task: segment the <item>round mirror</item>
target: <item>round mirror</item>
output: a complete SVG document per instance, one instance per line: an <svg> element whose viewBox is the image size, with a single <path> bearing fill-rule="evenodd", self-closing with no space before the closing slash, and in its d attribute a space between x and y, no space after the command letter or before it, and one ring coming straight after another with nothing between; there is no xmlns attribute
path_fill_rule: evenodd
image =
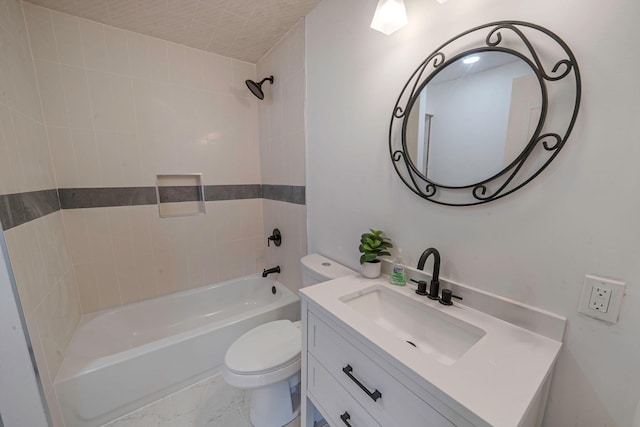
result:
<svg viewBox="0 0 640 427"><path fill-rule="evenodd" d="M453 206L473 206L500 199L522 188L535 178L553 161L567 141L576 121L581 97L581 81L577 61L570 49L556 34L538 25L520 21L498 21L474 27L454 37L437 48L422 61L405 84L394 106L389 129L389 153L394 167L402 182L419 197L437 204Z"/></svg>
<svg viewBox="0 0 640 427"><path fill-rule="evenodd" d="M540 82L531 66L519 56L510 53L497 51L485 51L468 54L438 69L414 97L409 106L404 132L407 154L417 173L430 181L444 187L466 187L489 179L502 171L516 160L530 141L541 119L542 93Z"/></svg>

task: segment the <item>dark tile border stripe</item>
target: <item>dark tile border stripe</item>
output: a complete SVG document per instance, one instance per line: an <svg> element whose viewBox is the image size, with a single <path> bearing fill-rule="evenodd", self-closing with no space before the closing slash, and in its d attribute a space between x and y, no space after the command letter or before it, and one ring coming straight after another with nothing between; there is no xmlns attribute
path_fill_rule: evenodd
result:
<svg viewBox="0 0 640 427"><path fill-rule="evenodd" d="M53 189L4 195L0 195L0 220L3 230L7 230L62 209L71 209L147 205L152 205L157 203L156 187L108 187L106 188L79 188ZM246 185L208 185L204 187L204 201L211 201L251 199L263 198L302 205L306 203L304 186L248 184ZM159 192L161 202L182 202L203 200L200 187L194 186L182 187L160 187Z"/></svg>
<svg viewBox="0 0 640 427"><path fill-rule="evenodd" d="M303 205L306 205L306 190L305 186L274 185L262 185L262 197L266 199L286 202Z"/></svg>
<svg viewBox="0 0 640 427"><path fill-rule="evenodd" d="M157 200L155 187L115 187L113 188L85 188L59 189L60 203L62 209L94 208L101 207L131 206L157 204Z"/></svg>
<svg viewBox="0 0 640 427"><path fill-rule="evenodd" d="M205 186L205 201L218 201L227 200L250 199L262 198L262 186L259 184L250 184L246 185L209 185Z"/></svg>
<svg viewBox="0 0 640 427"><path fill-rule="evenodd" d="M53 189L45 190L4 195L0 195L0 220L3 230L8 230L10 229L60 210L60 204L57 191Z"/></svg>
<svg viewBox="0 0 640 427"><path fill-rule="evenodd" d="M187 202L198 201L203 201L202 187L198 186L162 186L158 188L160 203Z"/></svg>

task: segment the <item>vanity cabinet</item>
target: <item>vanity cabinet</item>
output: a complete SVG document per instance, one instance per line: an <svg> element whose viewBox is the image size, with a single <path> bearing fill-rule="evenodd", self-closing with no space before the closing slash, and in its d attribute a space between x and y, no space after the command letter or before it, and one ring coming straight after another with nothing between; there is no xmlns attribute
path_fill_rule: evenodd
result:
<svg viewBox="0 0 640 427"><path fill-rule="evenodd" d="M351 426L366 426L370 425L393 426L414 426L427 425L431 427L453 427L454 425L392 376L381 366L372 361L362 350L351 344L348 339L320 319L309 311L307 326L308 340L307 357L312 360L308 366L309 389L321 405L334 408L344 394L352 396L359 406L376 420L378 424L358 424L354 421ZM332 376L331 389L318 390L314 385L326 381L322 377L328 375ZM336 401L330 404L326 401ZM329 416L335 414L323 414Z"/></svg>
<svg viewBox="0 0 640 427"><path fill-rule="evenodd" d="M307 310L304 316L305 338L302 357L305 380L303 383L303 398L308 398L331 426L369 427L374 426L389 427L408 426L417 427L421 426L438 427L473 426L469 422L446 407L434 397L425 391L420 395L406 386L411 380L404 378L389 365L380 360L374 361L371 357L371 351L359 345L350 334L333 321L312 310ZM313 418L308 418L306 425L303 420L302 426L313 427ZM447 416L435 409L434 404Z"/></svg>
<svg viewBox="0 0 640 427"><path fill-rule="evenodd" d="M417 295L411 287L394 287L381 280L366 279L360 276L349 276L306 288L300 291L302 312L301 427L312 427L322 418L334 427L540 427L555 361L559 352L566 319L503 299L461 287L466 301L475 307L458 304L446 306ZM492 314L510 313L508 322Z"/></svg>

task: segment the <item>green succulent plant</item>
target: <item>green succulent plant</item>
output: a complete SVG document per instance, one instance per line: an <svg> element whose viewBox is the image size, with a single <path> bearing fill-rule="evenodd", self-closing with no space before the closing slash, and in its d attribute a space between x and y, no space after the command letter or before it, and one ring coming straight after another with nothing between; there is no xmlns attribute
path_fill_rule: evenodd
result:
<svg viewBox="0 0 640 427"><path fill-rule="evenodd" d="M361 254L360 263L363 264L366 262L373 262L377 260L379 256L389 256L391 255L388 249L394 247L390 239L383 236L383 231L370 229L370 233L365 233L361 235L359 250Z"/></svg>

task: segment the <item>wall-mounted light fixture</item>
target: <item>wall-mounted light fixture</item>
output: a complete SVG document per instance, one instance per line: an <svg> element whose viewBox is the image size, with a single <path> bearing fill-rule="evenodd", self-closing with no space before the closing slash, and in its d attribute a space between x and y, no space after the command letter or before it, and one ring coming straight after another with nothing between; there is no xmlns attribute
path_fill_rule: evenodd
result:
<svg viewBox="0 0 640 427"><path fill-rule="evenodd" d="M387 35L389 35L406 25L408 21L405 6L403 0L379 0L373 19L371 23L371 28L381 32Z"/></svg>

